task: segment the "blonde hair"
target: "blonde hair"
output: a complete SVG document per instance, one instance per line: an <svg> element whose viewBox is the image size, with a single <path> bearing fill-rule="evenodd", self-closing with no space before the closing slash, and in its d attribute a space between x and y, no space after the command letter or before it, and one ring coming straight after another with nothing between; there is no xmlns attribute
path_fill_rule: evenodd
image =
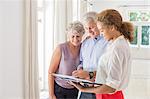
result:
<svg viewBox="0 0 150 99"><path fill-rule="evenodd" d="M102 11L103 12L97 14L97 21L100 22L105 26L109 26L114 25L118 31L122 33L126 39L128 39L130 42L134 40L133 39L134 27L132 23L128 22L124 22L121 15L120 14L117 10L113 9L109 9Z"/></svg>

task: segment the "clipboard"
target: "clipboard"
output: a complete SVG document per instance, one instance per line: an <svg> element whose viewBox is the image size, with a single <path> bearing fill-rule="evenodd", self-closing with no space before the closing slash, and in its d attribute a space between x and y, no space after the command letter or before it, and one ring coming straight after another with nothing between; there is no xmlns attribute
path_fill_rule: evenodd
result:
<svg viewBox="0 0 150 99"><path fill-rule="evenodd" d="M52 75L56 77L60 78L64 80L75 82L79 83L90 84L98 85L102 85L103 84L93 82L91 81L79 78L77 78L73 76L66 75L58 74L53 73Z"/></svg>

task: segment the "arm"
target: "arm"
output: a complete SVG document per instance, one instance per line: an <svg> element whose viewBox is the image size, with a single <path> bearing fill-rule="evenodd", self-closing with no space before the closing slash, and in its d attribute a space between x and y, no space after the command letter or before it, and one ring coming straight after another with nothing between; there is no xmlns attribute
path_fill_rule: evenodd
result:
<svg viewBox="0 0 150 99"><path fill-rule="evenodd" d="M80 61L80 65L78 65L77 70L83 69L83 63L84 62Z"/></svg>
<svg viewBox="0 0 150 99"><path fill-rule="evenodd" d="M80 70L76 70L72 72L72 74L75 78L76 77L89 80L94 81L95 80L96 72L97 71L93 71L91 76L89 71L85 71L81 69Z"/></svg>
<svg viewBox="0 0 150 99"><path fill-rule="evenodd" d="M77 68L77 70L83 69L83 60L82 53L83 47L83 43L82 43L80 51L80 63Z"/></svg>
<svg viewBox="0 0 150 99"><path fill-rule="evenodd" d="M88 72L83 70L83 61L84 61L83 57L83 53L82 53L84 50L84 41L81 46L80 53L80 63L77 68L77 70L73 71L72 74L75 78L76 77L84 79L89 79L89 73Z"/></svg>
<svg viewBox="0 0 150 99"><path fill-rule="evenodd" d="M49 86L49 91L50 99L56 99L55 95L54 94L54 78L51 74L56 72L58 68L59 62L60 64L61 55L61 51L59 47L57 47L53 54L49 68L49 69L48 73L49 71L48 76L48 80L49 84L48 82Z"/></svg>
<svg viewBox="0 0 150 99"><path fill-rule="evenodd" d="M110 57L109 62L109 66L110 68L106 71L107 73L106 83L101 86L86 88L83 87L79 85L76 85L77 88L80 88L78 89L84 92L97 93L103 94L112 93L113 93L118 89L121 81L122 68L123 58L122 52L119 51L121 50L117 51L119 50L115 51L114 52ZM120 55L117 54L121 53L120 54Z"/></svg>
<svg viewBox="0 0 150 99"><path fill-rule="evenodd" d="M89 38L90 38L89 33L85 33L82 38L82 42L84 42L84 40L85 40Z"/></svg>
<svg viewBox="0 0 150 99"><path fill-rule="evenodd" d="M72 86L73 85L79 90L83 92L87 92L91 93L102 94L114 93L115 91L115 89L111 87L104 84L102 86L90 87L83 87L82 85L75 83L71 82Z"/></svg>

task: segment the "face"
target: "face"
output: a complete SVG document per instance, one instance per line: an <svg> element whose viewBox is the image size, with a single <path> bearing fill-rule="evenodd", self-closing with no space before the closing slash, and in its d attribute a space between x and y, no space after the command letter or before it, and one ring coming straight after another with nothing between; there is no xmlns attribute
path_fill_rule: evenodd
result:
<svg viewBox="0 0 150 99"><path fill-rule="evenodd" d="M82 38L82 34L75 31L70 31L68 34L69 42L75 46L79 46L81 43Z"/></svg>
<svg viewBox="0 0 150 99"><path fill-rule="evenodd" d="M112 33L113 35L111 28L103 25L101 22L97 22L97 26L99 30L103 35L105 39L109 41L110 40L111 40L113 36Z"/></svg>
<svg viewBox="0 0 150 99"><path fill-rule="evenodd" d="M92 38L94 38L99 35L99 31L97 27L97 24L93 21L85 23L85 29L88 34L89 32L89 36Z"/></svg>

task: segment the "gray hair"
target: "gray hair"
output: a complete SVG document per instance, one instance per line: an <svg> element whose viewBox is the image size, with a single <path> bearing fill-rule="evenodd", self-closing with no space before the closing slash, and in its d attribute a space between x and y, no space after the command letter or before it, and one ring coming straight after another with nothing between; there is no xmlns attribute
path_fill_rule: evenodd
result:
<svg viewBox="0 0 150 99"><path fill-rule="evenodd" d="M74 31L74 30L79 33L83 35L85 32L84 27L82 23L78 21L75 21L71 23L70 22L69 26L68 26L66 31L67 31L68 34L69 32L70 31Z"/></svg>
<svg viewBox="0 0 150 99"><path fill-rule="evenodd" d="M89 12L87 12L87 13L83 15L82 21L84 24L88 22L92 21L96 22L97 16L97 12L91 11Z"/></svg>

